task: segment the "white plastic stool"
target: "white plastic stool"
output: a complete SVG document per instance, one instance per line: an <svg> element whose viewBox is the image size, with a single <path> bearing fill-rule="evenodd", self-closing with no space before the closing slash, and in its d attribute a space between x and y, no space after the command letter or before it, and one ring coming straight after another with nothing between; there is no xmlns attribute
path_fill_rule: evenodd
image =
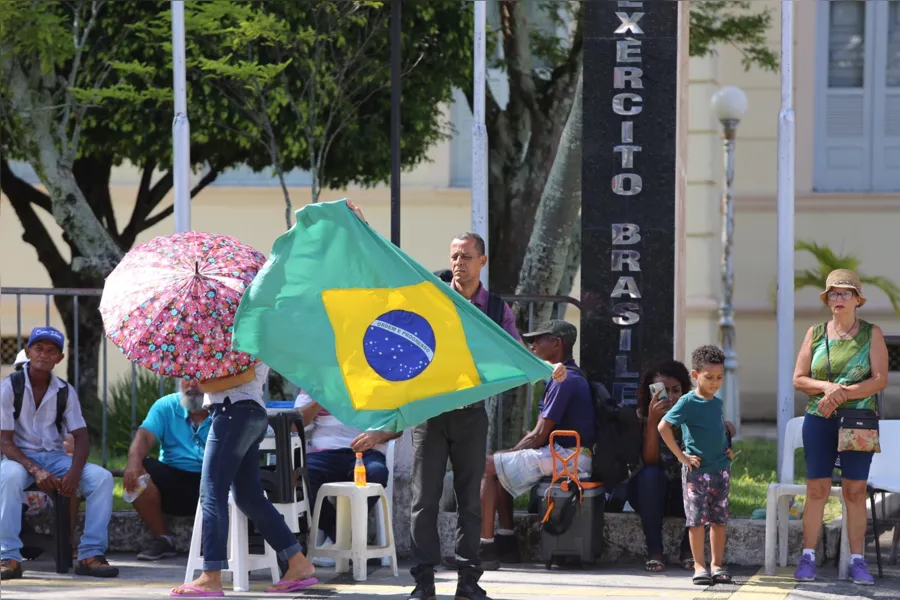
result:
<svg viewBox="0 0 900 600"><path fill-rule="evenodd" d="M353 577L355 581L365 581L367 577L367 560L371 558L390 558L393 576L399 576L391 518L391 509L384 489L380 484L368 483L365 487L357 486L352 482L339 482L323 484L317 496L314 513L312 531L317 531L322 502L329 496L335 497L337 517L335 546L323 548L314 543L310 545L308 557L333 557L336 562L335 568L337 573L349 572L349 560L353 559ZM386 539L384 544L368 546L368 501L369 497L379 497Z"/></svg>
<svg viewBox="0 0 900 600"><path fill-rule="evenodd" d="M302 486L303 494L303 500L292 502L294 503L273 503L273 505L284 518L292 533L300 533L299 519L302 515L306 515L307 525L307 530L312 532L311 528L310 508L307 500L309 496L306 478L304 478L298 483ZM260 444L259 451L275 451L275 436L267 436ZM291 457L295 457L295 451L301 448L302 444L299 435L293 434L291 437ZM299 466L291 464L292 470Z"/></svg>
<svg viewBox="0 0 900 600"><path fill-rule="evenodd" d="M229 512L228 569L222 570L232 572L232 586L234 591L243 592L249 591L249 571L269 569L273 584L280 580L280 570L275 551L264 541L264 555L254 555L249 553L248 519L235 504L232 496L229 492L228 506ZM185 583L193 582L195 571L202 570L204 560L201 555L202 543L202 507L198 501L185 576Z"/></svg>

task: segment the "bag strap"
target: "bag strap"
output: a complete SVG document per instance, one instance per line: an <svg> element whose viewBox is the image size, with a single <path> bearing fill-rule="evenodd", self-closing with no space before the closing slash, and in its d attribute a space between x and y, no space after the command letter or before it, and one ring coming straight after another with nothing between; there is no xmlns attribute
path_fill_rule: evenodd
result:
<svg viewBox="0 0 900 600"><path fill-rule="evenodd" d="M24 370L14 372L10 375L10 379L12 386L14 396L13 399L13 405L14 409L13 416L14 420L17 420L21 412L24 394L25 384L25 375Z"/></svg>
<svg viewBox="0 0 900 600"><path fill-rule="evenodd" d="M57 401L55 425L59 433L62 434L63 428L64 414L66 410L68 401L69 384L67 382L63 382L65 386L59 390L57 394Z"/></svg>
<svg viewBox="0 0 900 600"><path fill-rule="evenodd" d="M486 315L498 325L502 327L503 319L506 305L504 300L499 296L491 292L488 292L488 301Z"/></svg>
<svg viewBox="0 0 900 600"><path fill-rule="evenodd" d="M832 366L830 359L830 350L828 332L828 323L827 321L823 324L824 330L824 339L826 350L826 358L828 381L833 382Z"/></svg>

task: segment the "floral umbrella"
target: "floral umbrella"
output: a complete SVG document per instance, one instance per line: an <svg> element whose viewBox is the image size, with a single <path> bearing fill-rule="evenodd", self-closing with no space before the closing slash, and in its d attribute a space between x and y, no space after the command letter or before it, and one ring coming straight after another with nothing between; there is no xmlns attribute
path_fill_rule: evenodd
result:
<svg viewBox="0 0 900 600"><path fill-rule="evenodd" d="M161 375L189 379L208 379L233 375L249 368L257 359L247 354L231 350L233 322L242 295L266 260L264 255L230 236L192 231L157 238L133 248L106 279L100 307L106 334L122 351L127 358Z"/></svg>

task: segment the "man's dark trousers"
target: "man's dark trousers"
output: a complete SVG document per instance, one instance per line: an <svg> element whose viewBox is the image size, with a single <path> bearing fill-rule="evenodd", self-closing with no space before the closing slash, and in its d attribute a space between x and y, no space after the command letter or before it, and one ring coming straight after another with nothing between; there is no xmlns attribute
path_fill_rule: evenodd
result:
<svg viewBox="0 0 900 600"><path fill-rule="evenodd" d="M462 409L449 411L428 420L413 429L414 455L412 477L411 542L415 565L410 572L414 575L430 573L441 561L441 551L438 530L438 516L448 456L451 461L458 516L456 553L460 574L469 574L477 580L481 574L479 551L482 519L481 514L480 487L485 468L488 420L483 401Z"/></svg>

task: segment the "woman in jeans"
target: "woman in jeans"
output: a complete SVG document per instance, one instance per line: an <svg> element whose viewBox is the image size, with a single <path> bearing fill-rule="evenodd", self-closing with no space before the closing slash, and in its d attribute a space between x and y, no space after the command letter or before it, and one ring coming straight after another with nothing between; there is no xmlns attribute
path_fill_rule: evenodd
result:
<svg viewBox="0 0 900 600"><path fill-rule="evenodd" d="M259 445L267 433L268 419L263 399L263 388L269 369L263 363L256 363L255 367L236 376L202 383L200 388L208 393L203 405L211 410L212 422L205 449L201 480L203 574L195 581L172 589L171 597L223 597L221 570L227 568L227 547L229 523L228 496L230 490L238 508L252 521L265 540L288 565L282 580L269 588L267 592L278 593L294 592L318 582L313 576L315 569L302 553L300 545L280 514L266 497L260 482Z"/></svg>
<svg viewBox="0 0 900 600"><path fill-rule="evenodd" d="M872 585L875 581L868 571L864 555L867 520L866 504L868 475L873 453L858 451L838 451L839 409L862 409L877 410L877 394L887 386L888 354L883 334L880 328L858 318L857 309L866 303L859 276L851 270L839 269L829 274L825 289L819 296L831 312L831 319L808 329L797 359L793 380L795 389L809 396L802 432L807 473L807 498L803 518L804 549L795 572L795 580L812 582L816 574L815 549L821 532L824 509L829 493L836 461L839 454L842 477L842 493L846 507L847 528L851 555L849 570L851 580L857 584Z"/></svg>
<svg viewBox="0 0 900 600"><path fill-rule="evenodd" d="M680 398L692 388L690 375L686 367L678 361L668 360L658 365L643 375L637 394L638 400L638 414L644 426L642 444L642 466L628 482L628 501L641 518L648 554L645 569L651 572L661 572L665 570L665 556L663 544L663 521L666 516L684 517L681 480L681 465L659 436L657 428L662 417ZM684 568L693 569L693 562L686 529L681 541L680 560ZM661 392L650 396L649 385L658 382L664 385L668 398L663 398ZM676 431L676 436L680 441L680 431Z"/></svg>

